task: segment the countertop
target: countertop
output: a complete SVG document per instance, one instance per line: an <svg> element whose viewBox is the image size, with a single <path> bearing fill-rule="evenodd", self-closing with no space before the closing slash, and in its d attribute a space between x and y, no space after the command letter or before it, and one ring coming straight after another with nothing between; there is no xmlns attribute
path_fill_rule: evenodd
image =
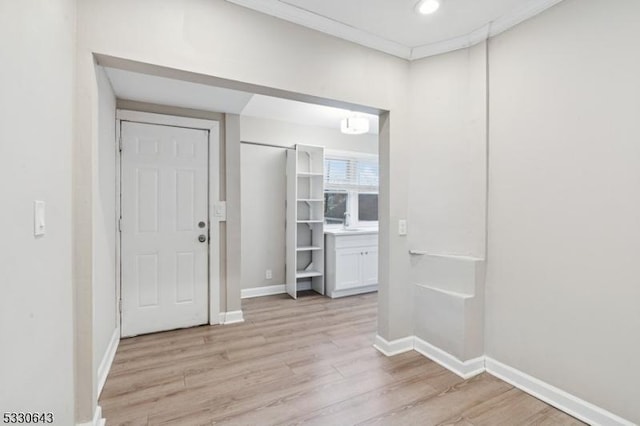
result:
<svg viewBox="0 0 640 426"><path fill-rule="evenodd" d="M378 234L378 228L366 228L355 228L347 230L343 228L333 228L325 229L324 232L326 234L331 234L336 236L353 235L359 235Z"/></svg>

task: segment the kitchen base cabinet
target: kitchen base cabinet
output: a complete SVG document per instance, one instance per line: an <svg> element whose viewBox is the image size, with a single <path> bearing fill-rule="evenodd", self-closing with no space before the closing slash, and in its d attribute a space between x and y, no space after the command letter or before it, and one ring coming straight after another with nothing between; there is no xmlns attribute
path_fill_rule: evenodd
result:
<svg viewBox="0 0 640 426"><path fill-rule="evenodd" d="M377 291L378 279L378 237L377 232L367 231L351 231L337 230L325 232L325 255L326 295L332 298L335 298L369 292Z"/></svg>

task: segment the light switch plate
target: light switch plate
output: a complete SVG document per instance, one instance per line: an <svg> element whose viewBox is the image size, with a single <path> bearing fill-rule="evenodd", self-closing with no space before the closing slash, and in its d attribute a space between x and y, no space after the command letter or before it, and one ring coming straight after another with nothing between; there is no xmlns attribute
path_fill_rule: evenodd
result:
<svg viewBox="0 0 640 426"><path fill-rule="evenodd" d="M407 235L407 221L403 219L402 219L398 221L398 234L402 236Z"/></svg>
<svg viewBox="0 0 640 426"><path fill-rule="evenodd" d="M45 202L36 200L34 203L34 236L40 236L44 235L46 230L45 215Z"/></svg>

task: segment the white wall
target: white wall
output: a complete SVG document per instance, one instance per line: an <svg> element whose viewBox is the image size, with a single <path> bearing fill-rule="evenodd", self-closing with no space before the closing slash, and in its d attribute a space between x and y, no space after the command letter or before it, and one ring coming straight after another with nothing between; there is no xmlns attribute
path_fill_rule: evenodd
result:
<svg viewBox="0 0 640 426"><path fill-rule="evenodd" d="M434 256L415 256L411 258L410 282L413 287L414 335L464 361L484 355L483 337L484 275L474 273L482 262L471 261L468 257L484 259L486 235L486 119L487 115L486 60L486 42L468 49L460 50L411 63L411 105L413 154L411 161L409 209L409 246Z"/></svg>
<svg viewBox="0 0 640 426"><path fill-rule="evenodd" d="M241 310L240 293L241 295L242 255L241 248L243 231L241 227L241 213L243 209L241 194L241 155L240 116L233 114L225 114L225 171L227 216L225 225L226 247L225 259L226 269L226 288L224 293L226 302L222 312L231 312Z"/></svg>
<svg viewBox="0 0 640 426"><path fill-rule="evenodd" d="M73 340L73 305L71 257L71 144L74 136L73 119L74 102L75 2L70 0L0 1L0 180L0 197L2 204L0 211L0 286L2 293L0 300L0 412L54 412L56 424L69 425L74 423ZM35 238L33 234L33 200L46 201L46 235Z"/></svg>
<svg viewBox="0 0 640 426"><path fill-rule="evenodd" d="M246 116L241 116L241 134L242 140L290 147L299 143L310 145L322 146L328 149L378 154L378 135L371 133L360 135L345 135L337 129L304 125L282 121Z"/></svg>
<svg viewBox="0 0 640 426"><path fill-rule="evenodd" d="M285 225L286 211L285 207L286 191L286 149L243 144L241 148L241 188L243 208L241 212L242 240L242 276L241 283L242 289L273 285L281 285L285 283ZM272 270L273 277L270 281L264 277L267 269Z"/></svg>
<svg viewBox="0 0 640 426"><path fill-rule="evenodd" d="M241 284L243 289L264 286L285 284L285 251L286 149L244 144L241 147L241 191L243 208L241 212L242 242L242 277ZM378 142L376 134L354 135L344 135L337 129L295 124L282 121L240 116L240 131L242 140L290 147L298 143L321 146L329 149L373 153L377 153ZM268 280L264 277L267 269L272 270L273 278Z"/></svg>
<svg viewBox="0 0 640 426"><path fill-rule="evenodd" d="M97 375L96 386L104 373L100 368L107 353L114 332L118 332L116 288L116 152L115 112L116 108L116 98L109 81L103 69L99 66L96 70L99 100L98 106L97 189L94 195L93 254L94 259L93 272L94 291L93 296L94 327L93 332L93 365Z"/></svg>
<svg viewBox="0 0 640 426"><path fill-rule="evenodd" d="M640 199L636 194L640 180L639 145L640 52L636 42L640 36L640 4L634 1L600 2L593 0L566 0L554 8L489 41L489 85L487 90L485 53L483 45L415 62L411 66L411 103L413 160L411 170L409 202L410 247L437 253L484 257L484 208L486 159L489 168L488 231L485 354L636 423L640 422L635 385L640 378L635 362L640 358L640 320L637 254L640 250ZM488 159L486 155L486 117L490 119ZM491 100L486 111L486 95ZM417 334L424 324L416 324Z"/></svg>
<svg viewBox="0 0 640 426"><path fill-rule="evenodd" d="M633 0L602 1L594 0L565 0L554 8L490 41L490 136L489 227L486 341L487 355L639 424L638 394L640 347L640 261L640 77L640 2Z"/></svg>
<svg viewBox="0 0 640 426"><path fill-rule="evenodd" d="M485 258L486 171L486 44L482 43L469 49L460 50L411 63L411 90L412 146L409 207L410 247L434 254L450 254Z"/></svg>

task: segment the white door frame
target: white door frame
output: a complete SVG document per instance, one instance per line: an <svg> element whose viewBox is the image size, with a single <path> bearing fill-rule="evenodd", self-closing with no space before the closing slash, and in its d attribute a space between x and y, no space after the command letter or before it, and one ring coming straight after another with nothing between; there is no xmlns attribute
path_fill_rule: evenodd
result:
<svg viewBox="0 0 640 426"><path fill-rule="evenodd" d="M209 325L220 324L220 228L219 223L226 220L225 213L225 203L219 200L220 172L220 121L208 120L118 109L116 113L116 129L118 154L116 158L116 192L117 196L116 205L116 217L121 218L121 149L120 145L121 131L121 123L125 121L197 129L208 131L209 172L208 213L210 239L209 240L209 265L208 286L209 298L208 305ZM118 231L116 234L118 251L117 260L117 270L116 299L118 303L118 327L121 331L121 235Z"/></svg>

